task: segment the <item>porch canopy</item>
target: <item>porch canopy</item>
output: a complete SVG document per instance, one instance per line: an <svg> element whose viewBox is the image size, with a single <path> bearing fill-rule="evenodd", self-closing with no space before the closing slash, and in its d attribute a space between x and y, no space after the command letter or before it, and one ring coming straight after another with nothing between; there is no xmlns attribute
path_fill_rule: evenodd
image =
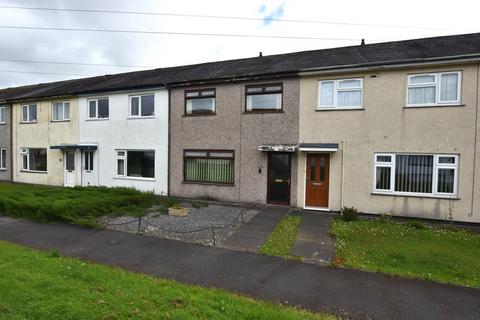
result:
<svg viewBox="0 0 480 320"><path fill-rule="evenodd" d="M292 152L292 153L297 151L297 145L291 144L263 144L258 147L259 152L260 151L269 152Z"/></svg>
<svg viewBox="0 0 480 320"><path fill-rule="evenodd" d="M58 145L50 146L50 149L55 150L88 150L95 150L97 149L97 145L93 144L60 144Z"/></svg>
<svg viewBox="0 0 480 320"><path fill-rule="evenodd" d="M306 152L335 152L338 150L339 144L337 143L303 143L299 144L299 151Z"/></svg>

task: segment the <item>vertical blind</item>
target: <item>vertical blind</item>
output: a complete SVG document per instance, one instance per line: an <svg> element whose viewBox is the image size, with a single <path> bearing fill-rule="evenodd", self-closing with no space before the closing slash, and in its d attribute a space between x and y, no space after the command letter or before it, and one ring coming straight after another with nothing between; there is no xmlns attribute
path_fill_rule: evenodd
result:
<svg viewBox="0 0 480 320"><path fill-rule="evenodd" d="M432 193L433 167L433 155L397 155L396 158L395 183L395 191L405 192L426 193Z"/></svg>
<svg viewBox="0 0 480 320"><path fill-rule="evenodd" d="M233 152L186 152L184 160L184 180L194 182L216 183L223 184L234 184L234 163Z"/></svg>

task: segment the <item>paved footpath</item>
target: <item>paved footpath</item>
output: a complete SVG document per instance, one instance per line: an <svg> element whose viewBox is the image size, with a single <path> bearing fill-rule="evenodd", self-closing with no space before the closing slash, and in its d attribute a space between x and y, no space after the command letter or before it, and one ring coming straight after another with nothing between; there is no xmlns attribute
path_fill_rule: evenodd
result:
<svg viewBox="0 0 480 320"><path fill-rule="evenodd" d="M329 268L250 253L196 245L177 241L149 237L107 230L95 230L61 224L43 224L0 217L0 239L41 249L55 249L66 255L115 266L164 278L170 278L185 283L211 287L217 287L261 299L297 305L313 311L323 311L336 314L348 315L356 319L478 319L480 312L480 290L417 280L407 280L394 277L352 270Z"/></svg>

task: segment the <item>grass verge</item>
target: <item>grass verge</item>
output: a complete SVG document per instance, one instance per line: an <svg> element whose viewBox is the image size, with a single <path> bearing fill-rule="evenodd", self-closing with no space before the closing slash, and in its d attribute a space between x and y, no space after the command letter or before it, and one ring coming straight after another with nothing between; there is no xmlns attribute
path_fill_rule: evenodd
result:
<svg viewBox="0 0 480 320"><path fill-rule="evenodd" d="M277 225L264 244L260 249L261 253L273 256L279 256L283 257L290 258L290 252L293 246L299 227L301 223L301 217L297 216L285 215Z"/></svg>
<svg viewBox="0 0 480 320"><path fill-rule="evenodd" d="M25 218L41 221L58 221L72 223L87 226L98 227L97 220L100 216L113 215L130 215L137 216L144 215L145 209L162 200L152 193L147 193L128 188L86 187L78 187L72 188L6 183L0 183L0 211L12 217Z"/></svg>
<svg viewBox="0 0 480 320"><path fill-rule="evenodd" d="M353 268L402 276L402 277L417 278L472 287L480 287L480 234L472 232L441 227L420 227L413 223L402 224L391 221L371 220L362 219L357 221L347 222L334 218L333 225L333 233L336 239L336 263L342 265Z"/></svg>
<svg viewBox="0 0 480 320"><path fill-rule="evenodd" d="M310 313L292 308L254 300L219 290L183 285L171 280L164 280L101 265L86 263L76 259L63 257L55 253L42 252L6 243L0 241L0 318L9 320L26 319L207 319L335 319L329 316Z"/></svg>

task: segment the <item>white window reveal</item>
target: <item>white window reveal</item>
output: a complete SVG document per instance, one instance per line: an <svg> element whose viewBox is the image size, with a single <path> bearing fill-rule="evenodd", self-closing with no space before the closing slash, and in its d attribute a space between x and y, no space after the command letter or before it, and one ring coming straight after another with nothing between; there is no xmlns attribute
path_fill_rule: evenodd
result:
<svg viewBox="0 0 480 320"><path fill-rule="evenodd" d="M442 73L418 74L408 76L407 101L407 106L415 107L416 106L455 105L460 104L461 96L461 72L444 72Z"/></svg>
<svg viewBox="0 0 480 320"><path fill-rule="evenodd" d="M140 95L130 96L130 117L153 117L155 114L155 100L153 94L148 94L144 95Z"/></svg>
<svg viewBox="0 0 480 320"><path fill-rule="evenodd" d="M37 122L37 105L35 104L31 104L33 105L23 105L22 108L22 123L33 123Z"/></svg>
<svg viewBox="0 0 480 320"><path fill-rule="evenodd" d="M6 151L6 149L4 148L0 148L0 170L6 170L7 166Z"/></svg>
<svg viewBox="0 0 480 320"><path fill-rule="evenodd" d="M109 117L109 99L107 98L99 98L97 99L89 99L88 102L88 118L91 119L108 119Z"/></svg>
<svg viewBox="0 0 480 320"><path fill-rule="evenodd" d="M0 107L0 124L6 124L7 120L7 111L6 107Z"/></svg>
<svg viewBox="0 0 480 320"><path fill-rule="evenodd" d="M43 172L47 172L47 149L43 148L21 148L20 152L22 159L22 171Z"/></svg>
<svg viewBox="0 0 480 320"><path fill-rule="evenodd" d="M69 101L66 101L62 102L54 102L52 105L52 121L69 121L70 119L70 103Z"/></svg>
<svg viewBox="0 0 480 320"><path fill-rule="evenodd" d="M318 104L317 109L335 108L336 109L361 109L363 101L363 79L341 79L339 80L325 80L319 81L318 96Z"/></svg>
<svg viewBox="0 0 480 320"><path fill-rule="evenodd" d="M151 179L155 178L155 150L117 150L117 176L122 177L146 178Z"/></svg>
<svg viewBox="0 0 480 320"><path fill-rule="evenodd" d="M375 154L374 175L374 192L405 195L436 196L455 197L457 193L457 187L459 158L458 155L407 154Z"/></svg>

